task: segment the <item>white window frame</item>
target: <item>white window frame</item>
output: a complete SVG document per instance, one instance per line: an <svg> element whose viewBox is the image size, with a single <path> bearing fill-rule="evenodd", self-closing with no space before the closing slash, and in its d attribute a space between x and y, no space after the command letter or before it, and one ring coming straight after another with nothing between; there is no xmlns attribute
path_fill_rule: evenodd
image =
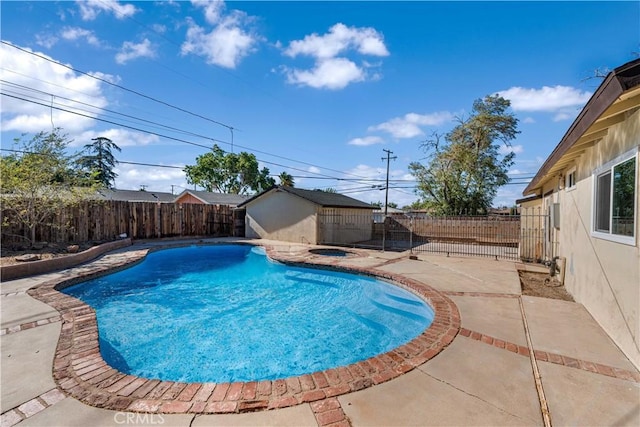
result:
<svg viewBox="0 0 640 427"><path fill-rule="evenodd" d="M577 168L578 167L574 166L573 167L569 169L565 175L565 190L568 191L572 191L576 189L577 184L576 179L577 174L576 172ZM573 174L573 185L570 185L571 183L570 177L572 176Z"/></svg>
<svg viewBox="0 0 640 427"><path fill-rule="evenodd" d="M592 200L591 223L591 236L600 239L607 240L627 245L636 246L637 237L638 209L638 194L639 190L638 179L640 166L638 156L639 147L635 147L603 165L594 171L592 175ZM635 179L634 214L633 236L625 236L612 234L611 229L613 224L610 221L610 228L609 232L596 231L596 225L597 181L599 176L609 171L611 175L611 186L610 197L613 198L613 173L614 167L627 161L635 158L635 170L636 174ZM612 215L613 203L610 203L609 217L611 221Z"/></svg>

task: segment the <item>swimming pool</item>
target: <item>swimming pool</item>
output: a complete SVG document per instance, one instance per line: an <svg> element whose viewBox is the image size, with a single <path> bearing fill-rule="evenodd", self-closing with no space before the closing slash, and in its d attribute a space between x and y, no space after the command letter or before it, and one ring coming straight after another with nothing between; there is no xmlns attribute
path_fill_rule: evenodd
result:
<svg viewBox="0 0 640 427"><path fill-rule="evenodd" d="M122 372L146 378L190 382L229 382L284 378L350 364L391 350L421 334L431 323L434 313L430 306L411 292L374 278L331 271L288 266L269 261L262 249L246 245L215 245L178 248L153 252L141 263L128 269L66 288L62 292L81 299L96 309L101 353L105 361Z"/></svg>

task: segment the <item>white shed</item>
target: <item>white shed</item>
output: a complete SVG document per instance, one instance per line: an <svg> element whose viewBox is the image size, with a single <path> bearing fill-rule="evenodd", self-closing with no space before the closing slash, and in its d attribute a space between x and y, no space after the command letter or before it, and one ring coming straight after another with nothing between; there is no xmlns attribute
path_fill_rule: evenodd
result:
<svg viewBox="0 0 640 427"><path fill-rule="evenodd" d="M246 208L245 225L245 237L261 238L300 243L317 244L348 244L370 240L372 236L374 206L344 195L317 190L307 190L282 186L277 186L265 191L242 203L237 208Z"/></svg>

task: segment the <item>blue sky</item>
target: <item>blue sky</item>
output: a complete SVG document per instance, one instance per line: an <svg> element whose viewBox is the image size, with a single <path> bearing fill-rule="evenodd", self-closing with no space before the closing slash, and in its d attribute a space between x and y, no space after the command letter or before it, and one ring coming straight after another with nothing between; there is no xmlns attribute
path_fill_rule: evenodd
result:
<svg viewBox="0 0 640 427"><path fill-rule="evenodd" d="M637 57L640 46L640 2L288 2L129 1L89 0L74 2L1 2L0 72L2 76L2 148L11 148L13 138L23 133L33 134L61 126L73 141L71 150L76 150L97 136L107 136L120 146L117 188L180 192L188 186L181 168L192 163L216 141L225 151L251 151L275 176L284 170L295 177L296 186L303 188L332 188L366 202L384 201L385 149L392 151L389 200L403 206L416 200L408 164L426 157L419 144L435 132L445 133L470 111L473 101L496 92L511 100L521 131L513 145L517 160L510 173L514 183L501 189L493 205L513 205L529 179L554 148L601 81L593 77L596 70L612 69ZM83 115L52 109L51 105Z"/></svg>

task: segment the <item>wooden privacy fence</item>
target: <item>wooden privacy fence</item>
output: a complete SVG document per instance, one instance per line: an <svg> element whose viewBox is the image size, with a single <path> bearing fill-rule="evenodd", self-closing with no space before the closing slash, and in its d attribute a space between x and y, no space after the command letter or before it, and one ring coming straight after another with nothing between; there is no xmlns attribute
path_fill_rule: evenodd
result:
<svg viewBox="0 0 640 427"><path fill-rule="evenodd" d="M86 201L64 208L42 225L36 227L36 241L44 241L54 243L110 241L124 234L134 239L143 239L182 236L201 236L218 237L231 236L233 232L233 210L227 205L185 204L142 202L112 201ZM15 236L29 236L28 230L11 218L11 213L3 210L2 214L7 225L2 227L2 246L22 241Z"/></svg>

